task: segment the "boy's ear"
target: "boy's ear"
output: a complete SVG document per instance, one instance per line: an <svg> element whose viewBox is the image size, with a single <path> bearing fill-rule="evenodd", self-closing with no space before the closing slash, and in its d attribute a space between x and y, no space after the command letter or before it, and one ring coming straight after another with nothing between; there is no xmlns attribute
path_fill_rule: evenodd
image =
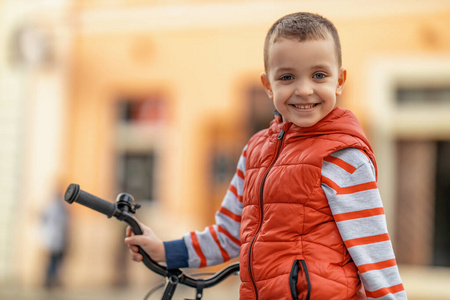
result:
<svg viewBox="0 0 450 300"><path fill-rule="evenodd" d="M273 93L270 82L267 75L264 73L262 73L261 76L261 81L266 93L271 100L273 100Z"/></svg>
<svg viewBox="0 0 450 300"><path fill-rule="evenodd" d="M343 90L347 75L347 72L345 68L341 68L340 73L338 79L338 84L336 90L336 96L337 96L341 95Z"/></svg>

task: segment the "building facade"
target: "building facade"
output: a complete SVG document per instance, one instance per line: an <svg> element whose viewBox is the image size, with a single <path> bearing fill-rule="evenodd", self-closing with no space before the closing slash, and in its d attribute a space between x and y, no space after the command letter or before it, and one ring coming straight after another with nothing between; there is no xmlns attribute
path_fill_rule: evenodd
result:
<svg viewBox="0 0 450 300"><path fill-rule="evenodd" d="M242 148L252 133L269 124L273 107L262 90L259 77L263 69L262 47L266 31L277 18L295 11L317 12L331 19L339 29L343 52L343 63L348 71L348 80L338 105L355 111L373 144L380 168L379 184L398 261L405 273L405 287L420 296L428 290L406 284L434 270L450 268L449 207L450 165L450 1L379 1L362 5L357 1L311 3L311 1L172 1L168 4L158 1L39 1L33 6L3 0L0 9L2 26L1 37L5 46L0 67L1 91L0 134L5 137L2 149L0 205L7 212L2 231L0 247L1 281L16 280L30 286L39 285L43 263L38 231L39 214L54 191L56 182L77 183L85 190L112 202L118 192L131 192L143 206L137 217L154 228L163 239L177 238L185 231L202 228L214 221L214 214L227 188ZM145 272L130 263L123 243L124 227L83 207L70 206L70 246L63 272L65 283L73 287L125 284L124 278L133 278L134 285L145 283Z"/></svg>

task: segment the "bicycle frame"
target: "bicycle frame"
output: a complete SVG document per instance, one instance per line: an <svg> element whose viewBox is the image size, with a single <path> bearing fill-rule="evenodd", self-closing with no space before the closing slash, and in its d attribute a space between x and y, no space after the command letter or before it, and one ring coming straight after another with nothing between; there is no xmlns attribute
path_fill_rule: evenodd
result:
<svg viewBox="0 0 450 300"><path fill-rule="evenodd" d="M132 214L135 214L140 205L135 203L134 199L130 194L122 193L117 196L116 203L112 203L97 197L82 190L78 184L70 184L65 193L64 200L71 205L74 201L80 204L104 214L109 218L113 217L128 224L136 235L141 235L142 231L137 220ZM203 295L203 289L211 287L221 282L229 276L235 273L239 272L239 263L234 263L229 265L212 276L204 279L200 278L194 278L186 274L181 269L168 269L154 261L140 246L138 251L143 257L143 262L146 267L157 274L167 278L168 282L165 288L162 300L171 300L178 284L182 284L196 289L196 300L200 300Z"/></svg>

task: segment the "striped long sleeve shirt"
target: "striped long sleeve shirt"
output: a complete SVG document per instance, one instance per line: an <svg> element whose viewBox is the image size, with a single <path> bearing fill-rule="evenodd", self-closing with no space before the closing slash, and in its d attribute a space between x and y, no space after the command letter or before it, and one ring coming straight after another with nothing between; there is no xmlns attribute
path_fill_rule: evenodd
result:
<svg viewBox="0 0 450 300"><path fill-rule="evenodd" d="M336 152L324 159L322 170L322 187L324 191L341 236L351 256L359 271L368 299L407 299L399 273L390 239L388 234L382 202L376 183L375 170L372 163L365 154L355 148L348 148ZM197 231L188 233L180 240L165 242L167 265L170 268L188 267L195 268L219 264L235 257L239 256L240 242L239 238L242 208L242 199L245 174L245 148L239 160L237 169L221 205L216 214L216 224L208 227L202 232Z"/></svg>

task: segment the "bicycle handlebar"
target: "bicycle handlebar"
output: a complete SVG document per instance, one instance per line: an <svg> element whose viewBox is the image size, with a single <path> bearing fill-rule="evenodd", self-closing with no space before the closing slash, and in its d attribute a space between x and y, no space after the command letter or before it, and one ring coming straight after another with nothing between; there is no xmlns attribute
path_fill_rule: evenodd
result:
<svg viewBox="0 0 450 300"><path fill-rule="evenodd" d="M95 196L80 189L79 184L71 184L67 189L64 196L65 201L71 204L74 202L76 202L103 214L110 218L116 213L116 204L106 201Z"/></svg>
<svg viewBox="0 0 450 300"><path fill-rule="evenodd" d="M113 216L119 220L127 223L136 235L141 235L142 231L136 218L132 216L141 205L135 204L132 196L124 193L118 195L116 203L112 203L97 197L80 189L79 184L70 184L65 193L64 199L67 203L71 204L75 202L92 209L105 215L109 218ZM186 274L179 269L168 269L155 261L139 246L139 252L143 257L143 262L145 266L154 272L162 276L169 278L169 281L175 281L174 287L178 283L201 290L205 288L211 287L219 283L225 279L230 275L239 271L239 263L237 262L229 265L212 276L208 278L194 278ZM166 297L170 299L175 288Z"/></svg>

